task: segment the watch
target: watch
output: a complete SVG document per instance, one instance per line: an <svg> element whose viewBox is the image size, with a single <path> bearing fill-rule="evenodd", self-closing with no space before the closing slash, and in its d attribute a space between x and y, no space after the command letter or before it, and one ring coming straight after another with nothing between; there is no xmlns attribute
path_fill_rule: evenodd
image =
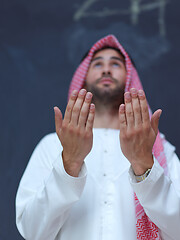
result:
<svg viewBox="0 0 180 240"><path fill-rule="evenodd" d="M142 175L135 175L135 177L138 183L139 182L140 182L146 179L149 174L151 170L152 169L147 169L147 171Z"/></svg>

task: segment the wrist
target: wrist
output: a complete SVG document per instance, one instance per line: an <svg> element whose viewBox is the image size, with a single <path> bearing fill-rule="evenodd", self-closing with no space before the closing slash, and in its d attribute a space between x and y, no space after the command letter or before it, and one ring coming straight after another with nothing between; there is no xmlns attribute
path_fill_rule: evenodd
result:
<svg viewBox="0 0 180 240"><path fill-rule="evenodd" d="M132 168L135 175L136 176L140 176L145 174L148 169L151 169L154 163L153 156L150 157L150 158L146 160L144 158L141 164L134 162L136 163L131 163Z"/></svg>
<svg viewBox="0 0 180 240"><path fill-rule="evenodd" d="M78 177L80 171L84 161L83 160L79 161L74 161L74 159L73 158L69 157L68 158L65 154L65 157L63 152L62 151L62 156L63 164L65 171L70 175L74 177ZM73 161L71 160L73 159Z"/></svg>

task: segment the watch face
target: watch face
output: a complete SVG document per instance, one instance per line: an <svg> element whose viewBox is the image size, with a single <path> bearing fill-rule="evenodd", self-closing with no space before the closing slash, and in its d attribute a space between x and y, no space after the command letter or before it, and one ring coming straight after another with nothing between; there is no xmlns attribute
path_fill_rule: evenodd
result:
<svg viewBox="0 0 180 240"><path fill-rule="evenodd" d="M139 182L140 182L146 179L146 178L149 174L151 170L152 169L148 169L144 174L139 176L135 176L138 183Z"/></svg>

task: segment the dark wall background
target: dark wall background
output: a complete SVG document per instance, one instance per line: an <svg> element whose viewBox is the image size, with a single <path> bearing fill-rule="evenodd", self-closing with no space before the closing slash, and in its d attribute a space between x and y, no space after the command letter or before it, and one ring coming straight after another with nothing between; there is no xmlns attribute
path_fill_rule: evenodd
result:
<svg viewBox="0 0 180 240"><path fill-rule="evenodd" d="M162 107L163 113L160 123L160 129L166 136L169 141L177 147L177 153L180 157L179 123L180 119L180 111L179 107L180 99L180 43L179 26L180 16L179 12L180 4L179 0L143 0L138 4L139 0L75 0L64 1L56 0L33 0L29 1L19 0L0 0L0 114L0 159L1 163L0 174L1 191L0 196L0 240L15 240L22 239L16 229L14 204L16 191L21 177L31 154L38 141L46 134L54 131L54 121L53 106L57 105L64 111L66 104L68 87L73 73L85 51L99 38L109 33L116 35L135 61L152 110Z"/></svg>

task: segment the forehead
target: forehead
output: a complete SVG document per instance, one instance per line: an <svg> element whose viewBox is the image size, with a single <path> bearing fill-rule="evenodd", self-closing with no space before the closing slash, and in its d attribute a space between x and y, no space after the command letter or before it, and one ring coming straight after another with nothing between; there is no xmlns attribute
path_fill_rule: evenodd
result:
<svg viewBox="0 0 180 240"><path fill-rule="evenodd" d="M124 61L124 57L117 51L113 49L105 49L101 50L94 54L93 58L91 59L94 60L97 58L99 58L97 59L101 58L105 60L108 60L114 57L119 58Z"/></svg>

